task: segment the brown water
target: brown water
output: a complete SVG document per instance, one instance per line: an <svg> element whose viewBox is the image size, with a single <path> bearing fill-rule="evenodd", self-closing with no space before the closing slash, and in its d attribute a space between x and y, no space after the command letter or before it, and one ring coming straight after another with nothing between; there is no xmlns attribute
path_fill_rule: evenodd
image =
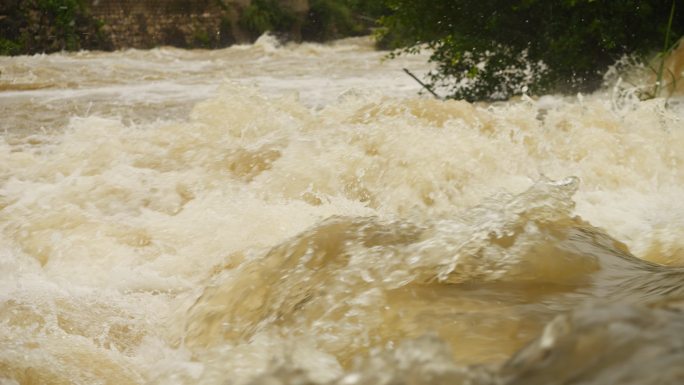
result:
<svg viewBox="0 0 684 385"><path fill-rule="evenodd" d="M308 44L282 47L265 37L255 44L214 51L153 50L0 58L0 330L0 384L530 384L673 384L684 380L684 113L681 99L633 101L608 90L585 96L529 98L488 106L414 96L419 88L400 68L426 72L425 55L385 62L366 39L345 40L328 46Z"/></svg>

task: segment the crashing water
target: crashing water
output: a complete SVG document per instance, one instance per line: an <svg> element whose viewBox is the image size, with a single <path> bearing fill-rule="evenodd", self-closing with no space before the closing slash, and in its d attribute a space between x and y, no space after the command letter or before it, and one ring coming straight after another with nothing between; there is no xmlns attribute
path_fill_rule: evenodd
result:
<svg viewBox="0 0 684 385"><path fill-rule="evenodd" d="M479 105L414 96L419 87L401 71L402 66L425 73L424 55L385 61L366 39L351 39L327 46L311 44L280 46L265 37L255 44L214 51L187 51L165 48L148 51L96 52L0 58L0 128L0 315L0 383L5 384L460 384L672 384L684 379L684 109L678 100L616 101L609 91L586 96L529 98L493 105Z"/></svg>

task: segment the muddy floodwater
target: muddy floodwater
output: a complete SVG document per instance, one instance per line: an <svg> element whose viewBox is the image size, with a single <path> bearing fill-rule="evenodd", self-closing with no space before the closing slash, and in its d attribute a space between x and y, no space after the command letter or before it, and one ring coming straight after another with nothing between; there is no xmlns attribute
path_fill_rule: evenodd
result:
<svg viewBox="0 0 684 385"><path fill-rule="evenodd" d="M332 385L435 384L512 385L595 384L684 384L684 102L680 96L639 101L609 87L591 95L524 97L506 103L482 104L440 100L417 94L421 87L401 70L406 67L418 75L428 72L427 54L386 60L365 37L327 44L280 45L266 35L254 44L211 51L164 48L107 53L87 52L0 58L0 384L321 384Z"/></svg>

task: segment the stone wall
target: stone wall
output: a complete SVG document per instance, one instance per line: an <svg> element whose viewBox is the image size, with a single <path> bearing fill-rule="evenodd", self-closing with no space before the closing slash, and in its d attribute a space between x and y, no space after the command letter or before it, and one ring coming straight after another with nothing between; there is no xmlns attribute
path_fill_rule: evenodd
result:
<svg viewBox="0 0 684 385"><path fill-rule="evenodd" d="M26 0L0 0L0 55L11 55L83 50L107 50L133 48L144 49L167 45L188 48L216 48L253 41L266 31L270 31L283 38L296 41L323 41L368 33L368 25L342 0L311 1L305 0Z"/></svg>
<svg viewBox="0 0 684 385"><path fill-rule="evenodd" d="M103 23L102 31L110 40L115 49L128 48L148 48L161 45L171 45L181 47L204 47L209 48L228 45L245 40L247 37L235 32L232 27L236 20L234 7L215 0L199 0L191 1L169 0L94 0L90 6L90 14Z"/></svg>
<svg viewBox="0 0 684 385"><path fill-rule="evenodd" d="M252 0L93 0L89 7L91 15L103 23L102 31L110 40L115 49L128 48L147 48L163 45L171 45L179 47L196 47L213 48L248 42L255 38L241 26L239 20L243 12L250 4ZM308 12L308 0L281 0L282 5L303 16ZM300 36L299 30L294 30L293 35L297 40Z"/></svg>

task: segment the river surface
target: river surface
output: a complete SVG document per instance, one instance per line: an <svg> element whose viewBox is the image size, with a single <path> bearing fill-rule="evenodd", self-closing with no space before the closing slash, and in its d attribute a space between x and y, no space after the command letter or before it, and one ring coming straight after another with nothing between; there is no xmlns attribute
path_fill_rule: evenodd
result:
<svg viewBox="0 0 684 385"><path fill-rule="evenodd" d="M256 44L211 51L165 48L108 53L90 52L0 58L0 384L323 384L338 385L405 384L671 384L684 382L684 104L680 98L637 101L609 89L591 95L530 97L489 105L437 100L416 94L421 87L400 69L408 68L419 75L429 70L425 54L386 61L367 39L348 39L328 45L281 45L264 36Z"/></svg>

